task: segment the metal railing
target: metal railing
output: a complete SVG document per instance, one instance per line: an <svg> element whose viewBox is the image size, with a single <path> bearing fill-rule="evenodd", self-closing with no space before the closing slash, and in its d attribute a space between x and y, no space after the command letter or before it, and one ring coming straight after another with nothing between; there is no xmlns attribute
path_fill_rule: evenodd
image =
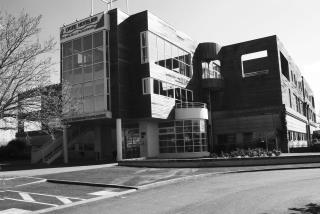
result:
<svg viewBox="0 0 320 214"><path fill-rule="evenodd" d="M175 108L179 109L184 108L207 108L207 105L205 103L195 102L178 102L177 104L176 102Z"/></svg>
<svg viewBox="0 0 320 214"><path fill-rule="evenodd" d="M220 72L220 68L216 66L213 70L211 70L207 68L203 68L202 73L202 79L223 79L223 77L222 77Z"/></svg>

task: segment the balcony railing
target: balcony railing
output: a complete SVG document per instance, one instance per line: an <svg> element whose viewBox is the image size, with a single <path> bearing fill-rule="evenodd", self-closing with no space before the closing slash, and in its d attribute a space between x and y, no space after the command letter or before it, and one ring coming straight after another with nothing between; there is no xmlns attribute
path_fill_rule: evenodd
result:
<svg viewBox="0 0 320 214"><path fill-rule="evenodd" d="M207 105L205 103L195 102L178 102L180 103L176 103L175 107L178 109L185 108L207 108Z"/></svg>

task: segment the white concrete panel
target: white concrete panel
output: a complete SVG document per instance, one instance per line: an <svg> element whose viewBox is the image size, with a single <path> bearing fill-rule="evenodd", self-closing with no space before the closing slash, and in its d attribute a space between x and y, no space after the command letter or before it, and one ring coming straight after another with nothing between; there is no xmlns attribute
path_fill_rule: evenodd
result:
<svg viewBox="0 0 320 214"><path fill-rule="evenodd" d="M204 108L177 108L179 109L175 109L175 119L179 120L194 119L203 119L208 120L208 109Z"/></svg>
<svg viewBox="0 0 320 214"><path fill-rule="evenodd" d="M288 115L286 115L287 127L288 130L293 131L299 132L302 133L306 133L306 123L292 117Z"/></svg>

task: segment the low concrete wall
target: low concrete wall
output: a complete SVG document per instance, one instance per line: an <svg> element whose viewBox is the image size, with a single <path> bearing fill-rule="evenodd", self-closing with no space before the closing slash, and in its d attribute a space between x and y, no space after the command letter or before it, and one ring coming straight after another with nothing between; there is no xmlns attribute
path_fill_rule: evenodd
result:
<svg viewBox="0 0 320 214"><path fill-rule="evenodd" d="M292 156L274 157L241 158L219 159L208 158L190 159L158 159L136 160L124 160L117 163L121 166L144 167L167 168L191 168L196 167L194 168L201 167L221 167L244 166L252 166L275 165L293 164L314 163L320 163L320 154L318 155Z"/></svg>

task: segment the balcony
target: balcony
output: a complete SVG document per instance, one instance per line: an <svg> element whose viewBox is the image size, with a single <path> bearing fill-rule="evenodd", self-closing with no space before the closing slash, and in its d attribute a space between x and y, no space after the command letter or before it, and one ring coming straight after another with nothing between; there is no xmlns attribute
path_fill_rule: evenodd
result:
<svg viewBox="0 0 320 214"><path fill-rule="evenodd" d="M211 64L203 63L202 78L202 87L205 88L216 90L220 90L224 88L224 82L220 72L220 67L217 65L212 65L211 67Z"/></svg>
<svg viewBox="0 0 320 214"><path fill-rule="evenodd" d="M208 111L207 107L205 103L193 102L180 102L182 103L177 103L175 106L175 119L178 120L200 119L204 119L207 120L208 118Z"/></svg>

